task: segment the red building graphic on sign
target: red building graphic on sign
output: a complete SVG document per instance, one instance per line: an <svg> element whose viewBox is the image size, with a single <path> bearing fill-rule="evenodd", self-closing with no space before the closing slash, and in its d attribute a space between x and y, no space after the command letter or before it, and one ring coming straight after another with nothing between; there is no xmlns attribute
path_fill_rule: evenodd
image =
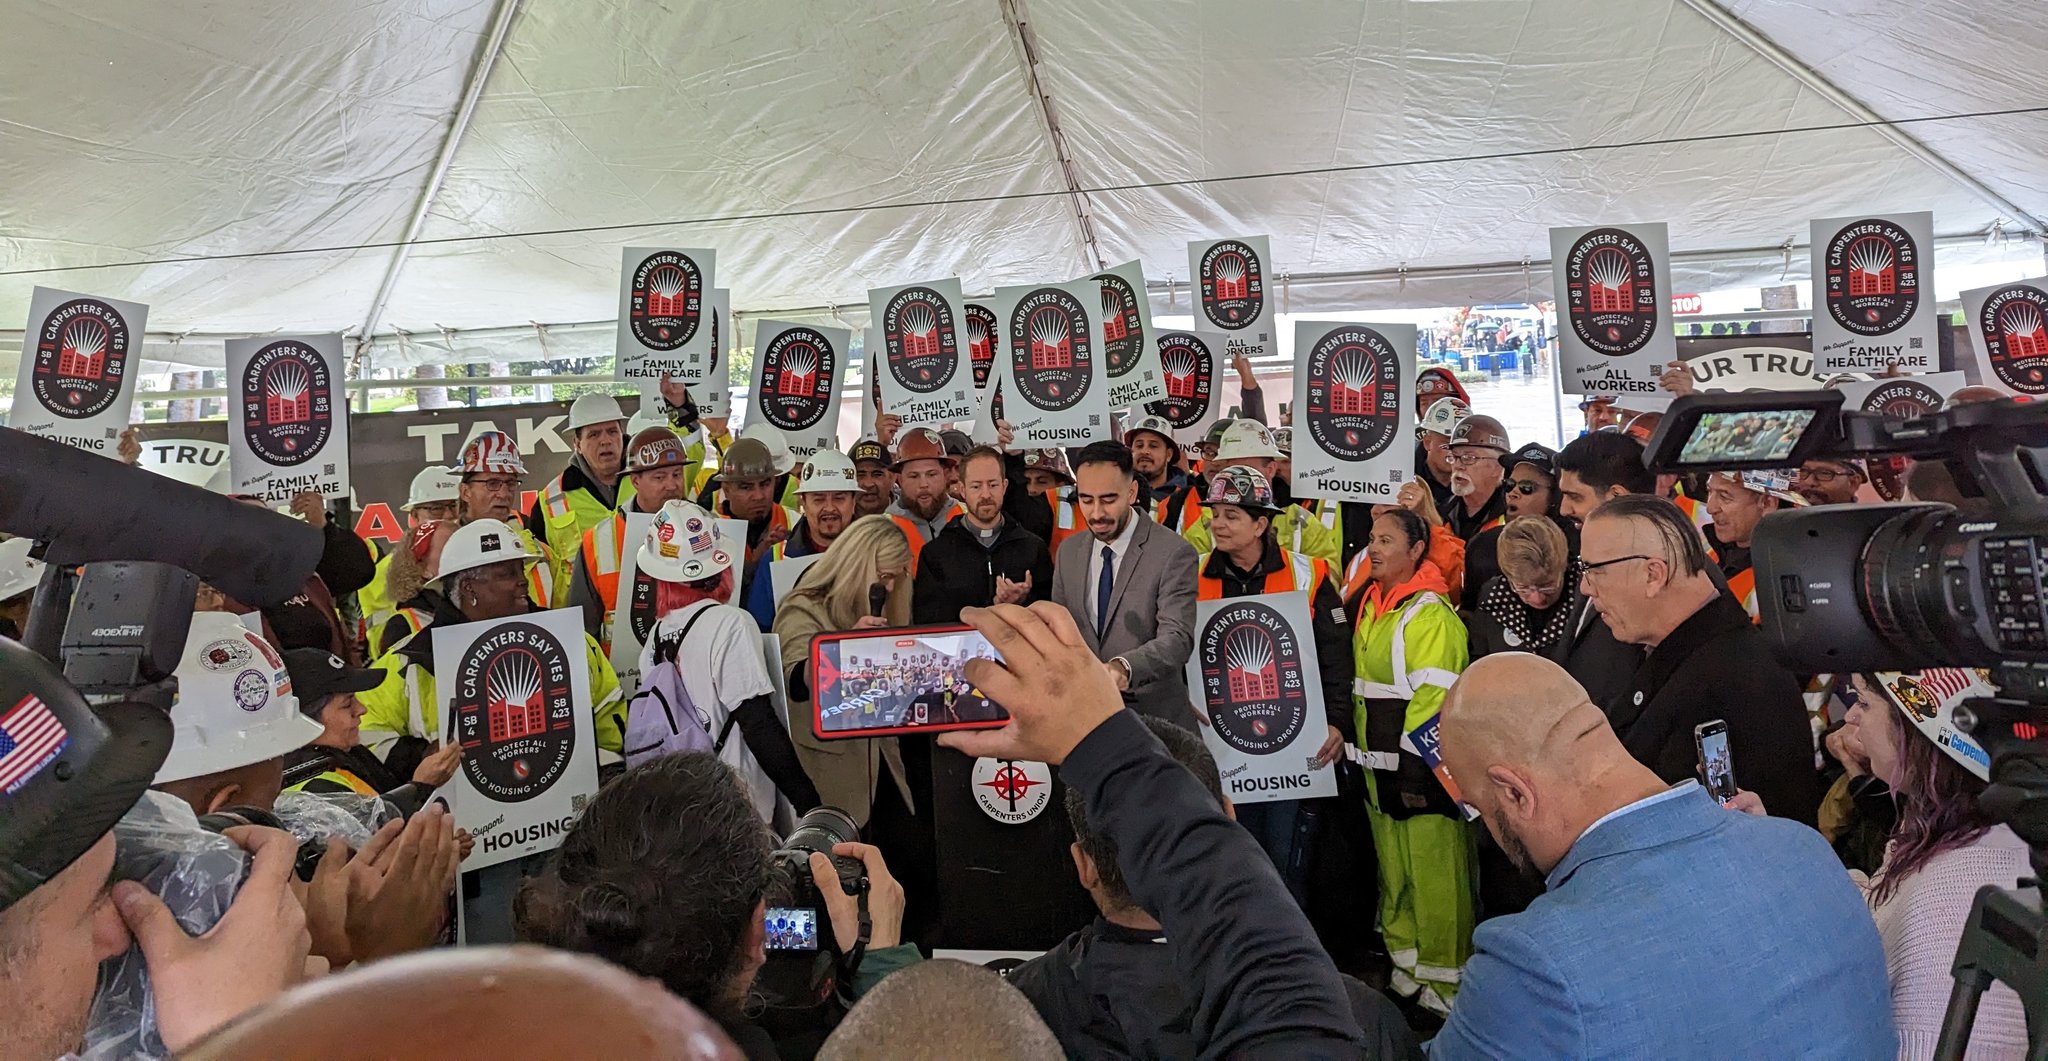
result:
<svg viewBox="0 0 2048 1061"><path fill-rule="evenodd" d="M87 318L77 320L67 326L63 334L57 366L57 375L63 377L96 380L104 378L108 333L104 324L97 320Z"/></svg>
<svg viewBox="0 0 2048 1061"><path fill-rule="evenodd" d="M311 419L310 399L307 383L307 374L303 366L292 362L282 362L272 367L265 379L265 421L271 424L301 423Z"/></svg>
<svg viewBox="0 0 2048 1061"><path fill-rule="evenodd" d="M1617 248L1607 247L1594 252L1590 257L1587 268L1588 288L1588 309L1594 313L1625 313L1634 311L1635 301L1632 272L1628 255Z"/></svg>
<svg viewBox="0 0 2048 1061"><path fill-rule="evenodd" d="M1341 358L1332 368L1329 404L1331 413L1335 415L1373 415L1377 401L1377 386L1369 366L1362 357L1354 355Z"/></svg>
<svg viewBox="0 0 2048 1061"><path fill-rule="evenodd" d="M1197 388L1196 369L1196 358L1193 352L1183 347L1176 347L1166 353L1162 365L1168 397L1176 399L1191 400L1196 397Z"/></svg>
<svg viewBox="0 0 2048 1061"><path fill-rule="evenodd" d="M1068 369L1073 367L1072 338L1066 316L1056 309L1048 308L1035 314L1031 321L1031 365L1034 370Z"/></svg>
<svg viewBox="0 0 2048 1061"><path fill-rule="evenodd" d="M979 322L970 320L967 326L969 353L972 360L976 362L986 362L993 359L994 353L992 341L986 326Z"/></svg>
<svg viewBox="0 0 2048 1061"><path fill-rule="evenodd" d="M1232 700L1240 702L1272 698L1278 696L1278 685L1271 644L1263 636L1249 632L1233 638L1227 651L1227 670L1228 692Z"/></svg>
<svg viewBox="0 0 2048 1061"><path fill-rule="evenodd" d="M929 305L917 304L906 308L901 315L903 357L934 357L940 355L940 345L937 329L936 314Z"/></svg>
<svg viewBox="0 0 2048 1061"><path fill-rule="evenodd" d="M2048 333L2044 333L2042 315L2038 308L2028 303L2016 303L2001 311L1998 318L2004 339L2005 353L2008 360L2048 356Z"/></svg>
<svg viewBox="0 0 2048 1061"><path fill-rule="evenodd" d="M1242 299L1248 296L1248 264L1242 255L1227 251L1216 258L1213 265L1213 281L1214 298L1218 300Z"/></svg>
<svg viewBox="0 0 2048 1061"><path fill-rule="evenodd" d="M653 317L678 317L687 315L687 276L678 265L666 264L657 267L649 273L647 284L647 315Z"/></svg>
<svg viewBox="0 0 2048 1061"><path fill-rule="evenodd" d="M1121 299L1115 291L1103 289L1100 298L1104 327L1104 337L1106 342L1116 342L1124 339L1130 334Z"/></svg>
<svg viewBox="0 0 2048 1061"><path fill-rule="evenodd" d="M1851 246L1847 258L1849 268L1848 293L1851 297L1870 295L1890 295L1898 292L1893 249L1887 240L1873 236L1859 240Z"/></svg>
<svg viewBox="0 0 2048 1061"><path fill-rule="evenodd" d="M777 386L777 393L786 396L809 397L813 392L819 357L815 349L806 344L793 344L785 356L784 369Z"/></svg>
<svg viewBox="0 0 2048 1061"><path fill-rule="evenodd" d="M487 703L489 740L494 743L540 734L547 729L546 711L541 694L538 660L530 653L518 652L507 655L492 668L488 678L489 697Z"/></svg>

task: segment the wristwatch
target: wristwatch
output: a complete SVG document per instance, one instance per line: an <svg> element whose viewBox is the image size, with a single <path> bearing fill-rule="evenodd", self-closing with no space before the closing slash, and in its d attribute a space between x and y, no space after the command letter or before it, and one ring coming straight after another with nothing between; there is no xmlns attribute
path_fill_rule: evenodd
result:
<svg viewBox="0 0 2048 1061"><path fill-rule="evenodd" d="M1121 656L1111 658L1108 662L1121 667L1123 671L1127 687L1133 670L1126 657Z"/></svg>

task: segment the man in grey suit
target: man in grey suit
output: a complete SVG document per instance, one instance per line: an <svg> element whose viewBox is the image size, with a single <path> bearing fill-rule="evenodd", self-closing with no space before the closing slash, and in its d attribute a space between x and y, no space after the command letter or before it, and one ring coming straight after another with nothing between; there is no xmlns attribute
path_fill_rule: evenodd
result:
<svg viewBox="0 0 2048 1061"><path fill-rule="evenodd" d="M1081 451L1074 465L1074 494L1090 533L1070 535L1060 546L1056 559L1052 599L1070 612L1090 649L1104 662L1129 708L1192 728L1194 722L1184 670L1194 644L1197 552L1180 536L1154 523L1135 509L1138 485L1129 450L1117 442L1091 443Z"/></svg>

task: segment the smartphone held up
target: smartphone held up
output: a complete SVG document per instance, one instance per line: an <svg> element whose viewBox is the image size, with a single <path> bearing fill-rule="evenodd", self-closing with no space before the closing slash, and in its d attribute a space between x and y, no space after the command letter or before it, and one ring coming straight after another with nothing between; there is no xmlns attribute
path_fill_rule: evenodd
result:
<svg viewBox="0 0 2048 1061"><path fill-rule="evenodd" d="M814 733L822 740L1000 727L1008 722L1008 712L980 692L966 677L967 662L978 658L1000 662L1001 657L979 632L963 625L870 631L860 630L818 636L812 646Z"/></svg>
<svg viewBox="0 0 2048 1061"><path fill-rule="evenodd" d="M1738 791L1733 772L1726 721L1717 719L1697 725L1694 732L1700 770L1705 786L1718 802L1725 803L1734 798Z"/></svg>

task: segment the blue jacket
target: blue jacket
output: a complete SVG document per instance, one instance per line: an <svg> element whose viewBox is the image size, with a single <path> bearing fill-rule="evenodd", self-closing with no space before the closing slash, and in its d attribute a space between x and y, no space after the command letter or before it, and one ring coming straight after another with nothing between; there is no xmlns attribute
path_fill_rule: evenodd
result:
<svg viewBox="0 0 2048 1061"><path fill-rule="evenodd" d="M1890 1058L1897 1055L1885 956L1867 905L1822 837L1806 825L1723 810L1694 782L1601 823L1581 836L1547 879L1548 891L1523 912L1480 924L1448 1023L1430 1045L1431 1058Z"/></svg>
<svg viewBox="0 0 2048 1061"><path fill-rule="evenodd" d="M772 631L775 608L769 565L778 560L806 556L819 551L813 546L805 521L799 520L778 549L765 550L748 584L745 600L745 609L756 621L763 633Z"/></svg>

